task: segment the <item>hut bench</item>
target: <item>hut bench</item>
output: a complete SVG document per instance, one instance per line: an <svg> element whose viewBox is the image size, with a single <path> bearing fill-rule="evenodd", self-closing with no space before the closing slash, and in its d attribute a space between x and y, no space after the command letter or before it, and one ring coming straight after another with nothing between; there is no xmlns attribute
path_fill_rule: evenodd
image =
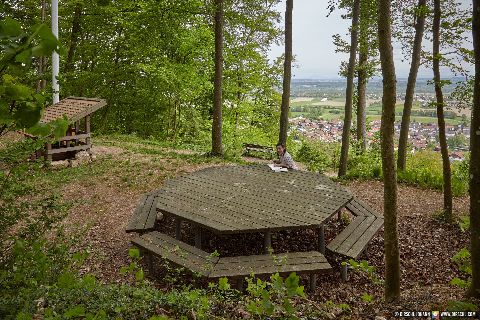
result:
<svg viewBox="0 0 480 320"><path fill-rule="evenodd" d="M268 146L264 146L256 144L247 143L243 143L244 153L244 155L251 155L256 152L264 154L270 157L274 157L275 152L273 148Z"/></svg>

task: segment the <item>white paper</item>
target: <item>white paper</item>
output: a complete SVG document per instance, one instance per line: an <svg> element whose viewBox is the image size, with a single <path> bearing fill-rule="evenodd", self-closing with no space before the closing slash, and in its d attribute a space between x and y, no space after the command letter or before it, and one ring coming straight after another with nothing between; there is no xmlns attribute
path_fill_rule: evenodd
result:
<svg viewBox="0 0 480 320"><path fill-rule="evenodd" d="M275 166L275 164L268 164L268 165L272 171L277 172L288 172L288 169L286 168Z"/></svg>

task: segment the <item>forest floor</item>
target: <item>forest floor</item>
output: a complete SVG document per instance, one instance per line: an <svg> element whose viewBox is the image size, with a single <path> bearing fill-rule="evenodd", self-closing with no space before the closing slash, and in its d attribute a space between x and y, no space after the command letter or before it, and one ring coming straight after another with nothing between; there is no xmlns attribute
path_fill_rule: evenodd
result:
<svg viewBox="0 0 480 320"><path fill-rule="evenodd" d="M166 179L211 166L234 164L227 161L204 157L201 153L188 150L176 150L158 146L104 138L94 140L94 162L74 163L73 168L61 165L52 166L49 181L39 181L38 186L61 195L71 205L68 214L61 224L67 231L78 239L76 249L87 250L91 253L81 272L95 274L100 281L107 283L123 283L125 279L118 270L129 263L128 251L131 241L135 236L124 231L141 194L161 187ZM400 250L402 301L394 305L382 303L383 286L374 284L366 273L351 271L349 282L342 282L340 275L340 262L327 253L327 257L334 268L333 274L319 276L317 288L309 299L323 303L329 301L348 304L352 311L352 318L364 319L379 316L390 317L394 311L407 310L429 311L445 309L449 300L463 300L465 290L448 285L453 278L463 276L451 259L457 252L468 245L468 233L462 232L457 224L444 224L435 217L442 207L442 193L405 185L399 185L398 208L398 225ZM205 250L216 248L223 255L243 254L262 251L262 238L258 236L230 236L230 241L212 234L206 237ZM314 231L279 232L273 236L273 247L276 252L291 250L299 251L314 250L317 238ZM351 181L343 183L347 188L379 212L383 212L383 184L379 181ZM383 228L374 238L361 258L376 268L377 277L383 278L384 269ZM326 226L327 242L346 225L345 219L335 220ZM454 198L454 210L458 216L468 214L469 197ZM154 281L159 288L169 286L160 276ZM184 227L184 237L193 242L193 232ZM166 219L163 228L165 232L173 232ZM365 294L371 295L373 299L365 298Z"/></svg>

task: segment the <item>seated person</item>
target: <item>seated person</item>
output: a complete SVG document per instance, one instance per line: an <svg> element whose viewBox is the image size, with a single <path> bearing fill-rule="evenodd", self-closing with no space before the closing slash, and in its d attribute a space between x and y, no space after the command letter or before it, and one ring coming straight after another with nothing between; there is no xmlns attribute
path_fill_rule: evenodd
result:
<svg viewBox="0 0 480 320"><path fill-rule="evenodd" d="M277 153L279 157L279 160L274 160L274 163L278 166L290 169L294 169L297 170L298 168L296 164L290 154L286 151L286 146L279 142L276 146Z"/></svg>

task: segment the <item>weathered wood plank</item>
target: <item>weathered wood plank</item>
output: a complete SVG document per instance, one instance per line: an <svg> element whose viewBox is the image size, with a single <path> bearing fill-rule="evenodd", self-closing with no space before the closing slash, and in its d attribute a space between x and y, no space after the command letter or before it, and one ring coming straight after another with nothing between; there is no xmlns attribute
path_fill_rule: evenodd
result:
<svg viewBox="0 0 480 320"><path fill-rule="evenodd" d="M347 206L348 209L352 211L353 210L357 211L355 212L360 212L364 215L373 215L377 217L383 218L383 215L380 214L370 207L364 202L358 199L354 198L350 202Z"/></svg>
<svg viewBox="0 0 480 320"><path fill-rule="evenodd" d="M139 215L142 211L145 204L145 202L148 196L145 193L140 199L136 207L127 227L126 230L127 233L137 231L139 228L138 224L139 222Z"/></svg>
<svg viewBox="0 0 480 320"><path fill-rule="evenodd" d="M343 230L327 245L327 249L334 251L338 248L365 219L367 217L361 216L357 216L359 217L355 217L353 221Z"/></svg>
<svg viewBox="0 0 480 320"><path fill-rule="evenodd" d="M203 251L158 232L150 232L132 241L133 244L158 256L170 261L178 266L182 266L192 271L200 273L203 275L208 276L218 260L218 257L214 257Z"/></svg>
<svg viewBox="0 0 480 320"><path fill-rule="evenodd" d="M379 229L383 226L383 219L379 218L378 217L358 239L356 242L345 254L347 256L357 259L366 247L370 241L375 235Z"/></svg>
<svg viewBox="0 0 480 320"><path fill-rule="evenodd" d="M354 230L341 244L336 250L336 252L348 252L348 251L362 236L365 231L369 228L371 224L375 221L376 217L372 216L368 216L370 217L365 217L364 221L360 224Z"/></svg>
<svg viewBox="0 0 480 320"><path fill-rule="evenodd" d="M210 278L227 277L236 277L247 276L251 274L260 275L278 273L288 273L292 272L303 273L317 273L331 270L331 267L325 257L318 252L310 252L300 253L303 258L298 258L298 253L293 254L289 253L283 254L279 257L275 257L268 255L233 257L220 258L210 275Z"/></svg>

